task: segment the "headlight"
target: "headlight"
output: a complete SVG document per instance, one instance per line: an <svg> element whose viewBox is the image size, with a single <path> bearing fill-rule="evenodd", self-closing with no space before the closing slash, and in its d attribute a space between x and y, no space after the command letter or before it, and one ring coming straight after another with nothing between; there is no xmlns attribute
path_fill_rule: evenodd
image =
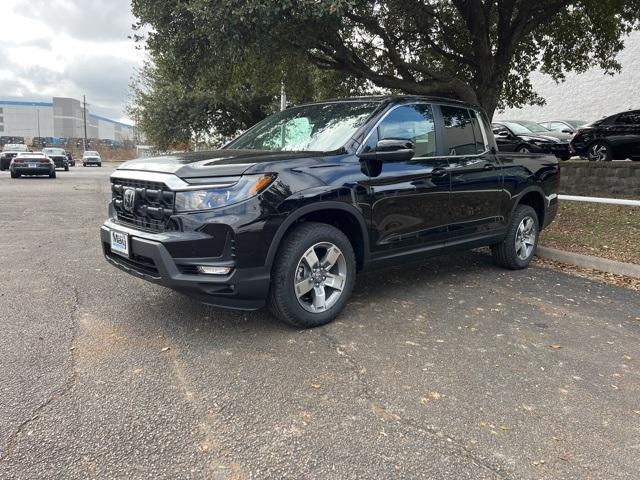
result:
<svg viewBox="0 0 640 480"><path fill-rule="evenodd" d="M211 187L204 189L180 191L176 192L175 203L175 208L177 212L185 212L207 210L213 209L237 203L252 197L265 190L275 179L275 175L245 175L232 185L227 185L219 187Z"/></svg>

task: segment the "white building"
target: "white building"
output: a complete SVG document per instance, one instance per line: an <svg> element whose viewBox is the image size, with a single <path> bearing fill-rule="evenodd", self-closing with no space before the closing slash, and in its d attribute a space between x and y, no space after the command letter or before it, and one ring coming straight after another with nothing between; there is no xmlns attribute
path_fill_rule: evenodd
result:
<svg viewBox="0 0 640 480"><path fill-rule="evenodd" d="M640 32L635 32L625 40L625 49L619 54L618 59L622 66L622 72L613 76L607 75L600 69L592 69L580 75L568 73L565 82L557 84L548 76L537 73L532 74L532 83L539 95L546 99L546 106L527 106L521 109L508 109L503 112L495 112L494 119L527 119L538 121L561 119L582 120L589 122L597 120L605 116L629 109L640 109Z"/></svg>
<svg viewBox="0 0 640 480"><path fill-rule="evenodd" d="M6 100L0 100L0 136L23 137L27 140L36 137L49 137L82 138L84 134L84 125L82 104L79 100L61 97L54 97L51 102L37 102ZM97 115L87 111L87 137L104 140L122 141L134 139L134 130L133 126Z"/></svg>

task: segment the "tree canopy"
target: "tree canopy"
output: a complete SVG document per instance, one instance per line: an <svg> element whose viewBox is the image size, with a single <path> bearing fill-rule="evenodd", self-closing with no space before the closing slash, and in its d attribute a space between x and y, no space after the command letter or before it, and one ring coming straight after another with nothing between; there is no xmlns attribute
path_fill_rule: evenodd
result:
<svg viewBox="0 0 640 480"><path fill-rule="evenodd" d="M530 74L537 69L561 82L569 71L580 73L596 66L611 74L621 70L615 56L623 49L625 36L638 27L640 0L386 0L382 1L332 0L133 0L133 11L142 26L148 26L150 32L143 38L152 60L145 73L146 88L138 90L134 103L140 116L148 116L158 108L169 118L175 114L177 128L186 134L213 128L228 135L255 122L275 108L281 81L294 101L378 91L454 97L482 105L490 117L498 107L543 103L531 84Z"/></svg>

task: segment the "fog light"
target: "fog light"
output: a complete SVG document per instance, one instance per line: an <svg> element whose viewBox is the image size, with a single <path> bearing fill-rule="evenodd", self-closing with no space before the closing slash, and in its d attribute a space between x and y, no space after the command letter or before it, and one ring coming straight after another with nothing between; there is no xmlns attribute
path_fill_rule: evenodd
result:
<svg viewBox="0 0 640 480"><path fill-rule="evenodd" d="M225 275L231 272L232 268L231 267L211 266L200 265L196 267L201 274L220 275Z"/></svg>

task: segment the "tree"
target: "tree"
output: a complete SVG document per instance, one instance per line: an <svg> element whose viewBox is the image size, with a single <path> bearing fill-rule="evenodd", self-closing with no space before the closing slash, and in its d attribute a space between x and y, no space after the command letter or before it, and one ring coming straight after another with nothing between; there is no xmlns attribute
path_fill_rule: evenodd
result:
<svg viewBox="0 0 640 480"><path fill-rule="evenodd" d="M560 82L568 71L581 72L596 66L611 74L621 70L616 56L624 47L624 37L639 26L640 0L377 0L284 0L133 0L134 12L143 24L152 25L154 32L149 39L150 50L172 60L174 68L184 74L203 78L197 71L203 66L217 78L233 78L238 71L247 76L240 78L284 79L291 84L292 90L303 89L304 71L337 72L344 82L359 87L348 91L374 88L419 95L437 95L458 98L480 104L491 117L498 107L544 103L530 83L530 73L539 69ZM186 17L192 20L187 29L180 25Z"/></svg>

